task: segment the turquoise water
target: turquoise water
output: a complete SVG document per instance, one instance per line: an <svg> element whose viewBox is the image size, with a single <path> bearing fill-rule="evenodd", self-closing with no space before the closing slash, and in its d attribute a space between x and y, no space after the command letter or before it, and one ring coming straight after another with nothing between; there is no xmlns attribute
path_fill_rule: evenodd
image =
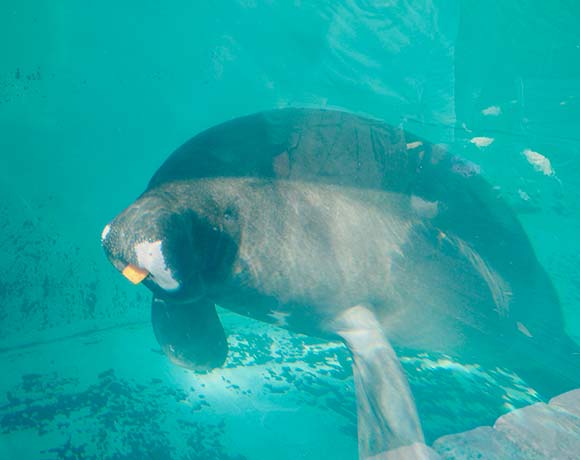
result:
<svg viewBox="0 0 580 460"><path fill-rule="evenodd" d="M196 3L28 1L0 2L0 225L4 238L0 251L0 458L45 459L281 459L356 458L356 418L349 358L344 347L293 335L221 311L233 351L224 370L198 376L170 365L161 355L149 326L149 293L130 285L111 268L101 250L99 236L104 225L141 193L154 171L174 149L197 132L231 118L267 109L292 106L339 108L375 117L441 144L474 163L516 211L559 294L569 335L580 343L580 285L578 281L580 218L580 28L580 6L572 1L507 1L503 2L419 0L415 2L335 1L232 1L201 5ZM408 373L429 443L443 435L493 424L498 416L539 399L519 378L496 370L451 363L444 357L406 356L402 361Z"/></svg>

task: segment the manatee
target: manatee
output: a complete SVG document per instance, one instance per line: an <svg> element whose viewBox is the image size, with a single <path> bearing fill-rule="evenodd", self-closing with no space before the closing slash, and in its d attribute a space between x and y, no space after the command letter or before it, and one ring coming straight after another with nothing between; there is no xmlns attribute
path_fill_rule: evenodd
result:
<svg viewBox="0 0 580 460"><path fill-rule="evenodd" d="M421 445L424 439L413 397L396 353L441 352L468 362L509 368L548 397L580 385L577 345L565 334L561 309L554 287L538 261L524 229L497 191L482 178L478 168L434 144L383 122L336 110L280 109L234 119L200 133L176 150L153 176L144 193L104 228L101 242L111 263L135 284L142 283L153 292L152 315L153 328L160 345L172 361L191 370L207 370L220 366L227 356L227 340L216 310L216 305L257 320L322 339L343 341L352 354L358 417L359 457L364 460L399 447Z"/></svg>

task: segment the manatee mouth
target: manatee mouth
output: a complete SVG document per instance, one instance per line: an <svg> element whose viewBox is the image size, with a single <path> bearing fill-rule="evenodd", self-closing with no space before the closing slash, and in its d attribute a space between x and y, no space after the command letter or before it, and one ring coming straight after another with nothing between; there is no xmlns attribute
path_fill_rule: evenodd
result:
<svg viewBox="0 0 580 460"><path fill-rule="evenodd" d="M199 274L197 274L195 282L189 285L196 287L183 290L168 291L164 289L157 284L149 271L132 264L128 264L121 271L122 275L134 285L138 285L145 281L144 285L152 291L157 297L169 300L175 303L183 303L196 302L205 296L206 290L205 284Z"/></svg>
<svg viewBox="0 0 580 460"><path fill-rule="evenodd" d="M200 273L195 273L186 283L179 283L179 288L174 290L165 289L157 283L154 274L148 270L130 263L123 268L118 267L123 276L133 284L138 285L142 283L154 293L156 297L162 298L177 303L196 302L205 296L207 291L206 285Z"/></svg>
<svg viewBox="0 0 580 460"><path fill-rule="evenodd" d="M184 304L198 301L207 296L207 287L200 273L196 273L181 283L179 289L169 291L164 289L157 284L154 277L150 273L144 280L144 285L153 293L155 297L177 304Z"/></svg>

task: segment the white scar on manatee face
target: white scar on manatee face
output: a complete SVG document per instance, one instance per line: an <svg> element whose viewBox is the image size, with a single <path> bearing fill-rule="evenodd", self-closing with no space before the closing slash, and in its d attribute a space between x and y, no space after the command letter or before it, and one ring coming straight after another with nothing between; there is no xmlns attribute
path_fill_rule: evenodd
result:
<svg viewBox="0 0 580 460"><path fill-rule="evenodd" d="M104 228L101 234L101 241L104 242L107 237L109 233L111 228L110 224L107 224Z"/></svg>
<svg viewBox="0 0 580 460"><path fill-rule="evenodd" d="M137 261L139 266L147 270L162 289L170 291L178 289L180 285L175 279L165 260L162 250L162 240L152 242L145 241L138 243L134 246L135 253L137 257Z"/></svg>

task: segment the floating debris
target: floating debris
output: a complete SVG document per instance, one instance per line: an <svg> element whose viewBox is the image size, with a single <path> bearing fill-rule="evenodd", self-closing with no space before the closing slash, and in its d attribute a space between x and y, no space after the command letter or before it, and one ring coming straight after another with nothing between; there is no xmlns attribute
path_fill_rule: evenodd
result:
<svg viewBox="0 0 580 460"><path fill-rule="evenodd" d="M488 137L473 137L469 142L473 144L480 148L482 148L487 147L493 143L495 139Z"/></svg>
<svg viewBox="0 0 580 460"><path fill-rule="evenodd" d="M527 160L534 168L536 170L548 176L553 176L555 173L552 167L549 159L543 155L530 149L524 149L523 154Z"/></svg>
<svg viewBox="0 0 580 460"><path fill-rule="evenodd" d="M497 116L501 115L501 108L498 106L491 106L487 108L482 110L482 114L486 116Z"/></svg>

